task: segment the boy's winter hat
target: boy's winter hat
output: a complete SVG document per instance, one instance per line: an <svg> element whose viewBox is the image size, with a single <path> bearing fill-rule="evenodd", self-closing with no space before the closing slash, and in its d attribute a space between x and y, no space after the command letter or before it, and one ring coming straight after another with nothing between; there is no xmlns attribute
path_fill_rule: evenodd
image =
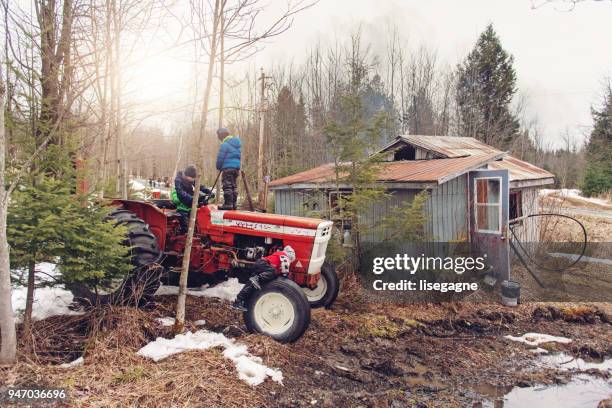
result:
<svg viewBox="0 0 612 408"><path fill-rule="evenodd" d="M283 250L287 255L287 256L292 263L296 258L296 255L294 250L291 246L287 245Z"/></svg>
<svg viewBox="0 0 612 408"><path fill-rule="evenodd" d="M230 135L230 133L228 129L226 128L219 128L217 131L217 135L220 136L226 136Z"/></svg>
<svg viewBox="0 0 612 408"><path fill-rule="evenodd" d="M195 166L196 165L188 165L185 169L183 173L185 176L195 178L196 176L197 170Z"/></svg>

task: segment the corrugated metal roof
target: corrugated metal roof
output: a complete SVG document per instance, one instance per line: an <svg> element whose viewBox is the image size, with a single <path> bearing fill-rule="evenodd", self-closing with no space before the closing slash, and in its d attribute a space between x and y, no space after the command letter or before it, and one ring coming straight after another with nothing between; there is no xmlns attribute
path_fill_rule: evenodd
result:
<svg viewBox="0 0 612 408"><path fill-rule="evenodd" d="M507 154L502 160L490 162L488 165L488 169L507 169L509 173L510 182L514 181L535 180L547 178L554 178L553 174L547 171L529 163L521 160Z"/></svg>
<svg viewBox="0 0 612 408"><path fill-rule="evenodd" d="M438 154L444 157L451 158L497 153L501 153L501 151L490 146L473 138L469 137L439 136L411 135L402 135L381 150L381 152L391 149L398 143L403 142L413 145Z"/></svg>
<svg viewBox="0 0 612 408"><path fill-rule="evenodd" d="M406 135L399 137L378 152L387 151L402 143L410 144L432 152L441 158L425 160L386 162L382 163L378 181L387 182L442 183L468 171L488 164L488 169L508 169L510 181L514 182L554 178L553 174L536 166L511 156L491 146L470 137L436 136ZM335 176L333 164L326 164L321 166L273 181L269 186L289 185L303 183L321 183L334 181ZM538 184L548 184L543 181Z"/></svg>
<svg viewBox="0 0 612 408"><path fill-rule="evenodd" d="M435 183L439 184L456 177L468 171L484 166L489 162L499 158L505 153L499 152L490 154L485 154L457 158L386 162L380 163L380 169L376 181L389 182ZM330 182L335 179L334 164L326 164L318 167L273 181L270 186L290 185L304 183L315 183Z"/></svg>

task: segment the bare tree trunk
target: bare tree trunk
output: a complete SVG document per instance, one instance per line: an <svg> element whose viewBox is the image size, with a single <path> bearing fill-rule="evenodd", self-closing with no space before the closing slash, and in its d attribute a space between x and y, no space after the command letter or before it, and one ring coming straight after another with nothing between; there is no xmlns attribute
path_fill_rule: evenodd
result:
<svg viewBox="0 0 612 408"><path fill-rule="evenodd" d="M109 146L112 140L113 125L113 119L116 112L115 107L115 100L113 96L114 75L112 62L113 54L113 50L111 44L111 5L110 0L105 0L105 47L107 51L105 55L103 101L104 107L102 121L105 127L103 129L103 156L102 161L103 165L102 172L102 181L103 183L102 196L104 196L106 185L113 173L109 165ZM110 95L110 107L106 107Z"/></svg>
<svg viewBox="0 0 612 408"><path fill-rule="evenodd" d="M225 34L224 27L225 22L224 13L223 7L225 3L225 0L223 0L222 5L220 19L221 30L220 33L220 51L219 82L219 113L218 126L219 128L223 127L224 113L224 77L225 59L224 38Z"/></svg>
<svg viewBox="0 0 612 408"><path fill-rule="evenodd" d="M177 301L176 318L174 328L175 333L181 333L184 329L185 315L185 306L187 286L187 280L189 271L192 242L194 234L201 182L202 172L204 168L204 149L206 145L204 138L207 121L210 92L211 90L216 57L217 39L219 28L220 12L220 0L215 0L215 4L213 16L213 26L209 56L208 69L208 74L204 91L198 142L200 167L197 173L192 204L191 208L188 231L185 248L183 256L181 276L179 282L179 293Z"/></svg>
<svg viewBox="0 0 612 408"><path fill-rule="evenodd" d="M112 97L115 98L115 141L116 163L117 187L117 191L121 196L122 199L127 199L128 194L127 183L127 172L124 141L124 135L122 134L121 89L121 69L120 65L121 61L120 52L120 37L121 29L120 12L117 7L116 0L112 0L112 16L113 28L115 32L112 46L114 51L113 70L114 87Z"/></svg>
<svg viewBox="0 0 612 408"><path fill-rule="evenodd" d="M221 27L220 34L220 67L219 71L220 75L219 82L219 111L218 128L223 128L224 112L224 93L225 83L224 77L225 69L225 43L224 39L225 35L225 22L224 7L227 0L222 0L220 14L220 23ZM220 193L221 189L219 182L215 189L215 202L219 203L221 194Z"/></svg>
<svg viewBox="0 0 612 408"><path fill-rule="evenodd" d="M264 146L265 134L264 136L265 128L265 97L266 77L262 67L260 81L261 79L261 97L260 114L259 133L258 156L257 178L258 198L258 207L265 209L266 207L265 203L263 203L264 191Z"/></svg>
<svg viewBox="0 0 612 408"><path fill-rule="evenodd" d="M31 261L28 266L27 290L26 301L26 307L24 312L23 329L23 337L28 344L30 340L31 330L32 314L33 304L35 285L35 262Z"/></svg>
<svg viewBox="0 0 612 408"><path fill-rule="evenodd" d="M2 75L0 71L0 333L1 337L0 358L0 364L13 364L16 360L16 334L14 317L11 300L10 267L9 248L7 238L7 217L8 199L7 192L5 188L5 164L6 142L5 123L4 119L5 105L4 103L6 91Z"/></svg>

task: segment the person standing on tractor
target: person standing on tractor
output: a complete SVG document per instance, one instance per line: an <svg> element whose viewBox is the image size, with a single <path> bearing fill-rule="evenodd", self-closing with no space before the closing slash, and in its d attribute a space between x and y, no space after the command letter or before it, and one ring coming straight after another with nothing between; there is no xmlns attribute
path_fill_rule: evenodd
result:
<svg viewBox="0 0 612 408"><path fill-rule="evenodd" d="M176 206L177 212L180 216L181 231L187 232L188 228L188 223L195 190L196 167L193 165L188 165L184 170L177 173L174 183L175 185L171 193L171 200ZM203 205L206 204L208 199L214 197L214 193L203 185L200 185L200 192L208 197L201 195L199 197L199 205Z"/></svg>
<svg viewBox="0 0 612 408"><path fill-rule="evenodd" d="M247 311L246 303L251 294L256 290L260 290L262 285L273 280L280 275L284 276L288 275L290 264L295 261L296 257L294 249L288 245L281 251L277 251L266 257L263 257L256 261L252 275L247 283L238 294L234 302L231 307L238 310Z"/></svg>
<svg viewBox="0 0 612 408"><path fill-rule="evenodd" d="M228 128L221 128L217 130L217 137L222 143L219 150L216 161L216 167L218 171L222 172L222 184L224 203L218 209L225 210L235 210L238 196L238 177L240 173L241 155L241 142L238 136L230 134Z"/></svg>

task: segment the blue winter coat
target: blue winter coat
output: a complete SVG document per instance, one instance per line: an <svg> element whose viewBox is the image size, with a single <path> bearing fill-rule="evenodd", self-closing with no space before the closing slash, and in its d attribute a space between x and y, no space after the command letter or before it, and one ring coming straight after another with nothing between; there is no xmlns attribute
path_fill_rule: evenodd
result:
<svg viewBox="0 0 612 408"><path fill-rule="evenodd" d="M216 168L220 171L228 169L240 169L241 155L241 142L238 136L227 136L222 143L219 150L216 161Z"/></svg>

